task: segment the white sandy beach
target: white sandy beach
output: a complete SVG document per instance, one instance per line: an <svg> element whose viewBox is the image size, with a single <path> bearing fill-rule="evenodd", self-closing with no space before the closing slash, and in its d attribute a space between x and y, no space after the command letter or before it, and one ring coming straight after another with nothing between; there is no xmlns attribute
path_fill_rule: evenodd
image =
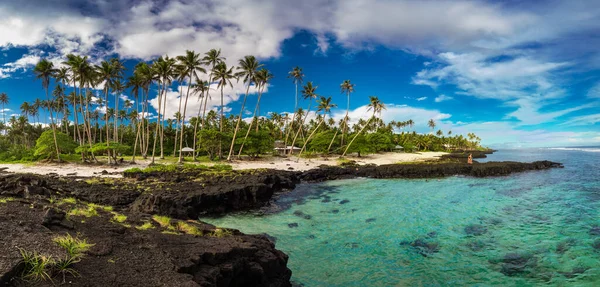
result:
<svg viewBox="0 0 600 287"><path fill-rule="evenodd" d="M96 177L112 177L116 178L123 177L119 174L101 174L104 170L110 173L121 172L127 169L136 167L143 168L149 165L149 161L138 160L138 164L124 164L116 167L114 166L85 165L69 163L63 164L50 164L46 163L28 164L0 164L0 169L10 172L17 173L31 173L45 175L53 173L63 176ZM337 157L323 158L304 159L276 157L268 157L255 160L235 160L230 163L234 169L253 169L264 168L284 170L290 170L305 171L323 165L338 165ZM423 152L421 153L386 153L369 155L361 157L347 157L347 159L354 160L359 164L374 164L379 165L403 162L420 161L435 159L447 153L444 152Z"/></svg>

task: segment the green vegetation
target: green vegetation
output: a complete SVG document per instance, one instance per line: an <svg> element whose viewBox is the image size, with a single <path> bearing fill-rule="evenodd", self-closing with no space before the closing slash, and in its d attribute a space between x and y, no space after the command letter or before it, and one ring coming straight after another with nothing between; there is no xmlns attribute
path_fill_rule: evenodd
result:
<svg viewBox="0 0 600 287"><path fill-rule="evenodd" d="M170 227L171 225L171 218L170 218L166 216L154 215L152 218L154 221L158 223L161 227L166 228Z"/></svg>
<svg viewBox="0 0 600 287"><path fill-rule="evenodd" d="M197 227L192 224L183 221L179 221L177 224L177 230L183 233L191 235L199 236L203 236L203 232L198 229Z"/></svg>
<svg viewBox="0 0 600 287"><path fill-rule="evenodd" d="M229 230L221 228L218 228L209 234L209 236L221 238L222 237L232 236L233 234L234 233Z"/></svg>
<svg viewBox="0 0 600 287"><path fill-rule="evenodd" d="M118 223L123 223L127 220L127 216L118 213L114 213L113 218L111 220Z"/></svg>
<svg viewBox="0 0 600 287"><path fill-rule="evenodd" d="M150 222L145 222L145 223L139 226L136 226L136 229L141 230L146 230L153 229L155 228L153 224Z"/></svg>
<svg viewBox="0 0 600 287"><path fill-rule="evenodd" d="M11 197L7 197L3 198L0 198L0 203L5 203L10 202L15 200L15 198Z"/></svg>
<svg viewBox="0 0 600 287"><path fill-rule="evenodd" d="M130 169L124 171L125 174L150 173L159 172L183 172L206 171L214 171L218 172L225 171L232 171L232 165L217 164L210 166L195 164L187 164L179 165L175 164L165 165L155 164L143 169L138 168L134 168Z"/></svg>
<svg viewBox="0 0 600 287"><path fill-rule="evenodd" d="M77 200L76 199L72 197L67 197L69 198L63 198L59 200L57 204L59 205L66 204L76 204L77 202Z"/></svg>
<svg viewBox="0 0 600 287"><path fill-rule="evenodd" d="M368 118L349 118L350 97L356 102L365 102L354 96L356 86L349 80L344 80L339 87L344 99L320 96L316 82L304 82L305 75L300 67L295 67L288 75L295 87L295 105L292 113L271 113L265 118L259 112L262 97L274 76L253 56L249 55L239 59L237 67L227 65L220 50L213 49L203 54L190 50L176 57L162 56L149 63L141 62L128 72L120 59L113 58L94 65L87 56L69 54L59 68L46 59L41 59L34 69L35 77L40 80L44 93L38 100L20 104L21 114L3 120L0 128L0 162L31 162L44 159L58 159L70 161L97 162L105 159L110 163L118 164L130 156L133 163L137 156L170 163L203 160L230 160L245 155L251 157L274 154L274 148L279 147L279 153L290 155L290 150L280 149L291 145L301 150L299 156L307 155L330 154L344 155L348 153L364 154L396 150L399 145L405 152L422 151L446 151L454 149L480 149L479 138L470 132L465 136L435 130L437 124L434 119L420 125L431 128L428 134L410 131L415 125L414 120L384 122L381 118L385 105L375 96L370 96L368 105L372 113ZM224 88L234 81L241 81L246 89L240 109L225 115L224 106L219 107L218 112L210 108L209 99L215 97L224 98ZM178 97L180 109L172 115L166 114L164 106L168 92L186 82ZM334 119L329 116L330 110L345 99L346 103L344 119ZM248 110L247 101L254 105L251 120L243 121L244 110ZM200 101L199 109L188 115L188 101ZM10 103L9 95L0 92L2 108ZM255 101L248 95L252 86L258 95ZM135 101L119 99L121 94L133 97ZM42 113L49 115L49 123L40 119ZM101 88L101 92L96 96L91 90ZM152 94L153 87L158 87L157 96ZM210 89L210 83L216 83L217 89ZM179 152L187 146L192 152ZM202 80L204 73L208 74L208 80ZM305 100L299 103L299 94ZM157 101L150 106L151 98Z"/></svg>
<svg viewBox="0 0 600 287"><path fill-rule="evenodd" d="M69 211L68 214L70 216L81 216L89 218L92 217L98 216L98 212L97 212L96 208L95 208L91 206L86 207L88 208L82 207L75 208Z"/></svg>
<svg viewBox="0 0 600 287"><path fill-rule="evenodd" d="M58 275L62 275L64 284L66 275L78 276L78 272L72 268L73 264L80 262L84 258L85 254L94 244L88 243L86 239L81 239L77 237L73 237L69 234L62 236L58 236L53 239L54 243L61 247L65 250L67 255L63 258L55 260L50 256L42 255L36 252L30 252L23 249L19 249L22 258L23 266L21 277L24 281L31 283L38 283L42 281L52 281L52 277Z"/></svg>

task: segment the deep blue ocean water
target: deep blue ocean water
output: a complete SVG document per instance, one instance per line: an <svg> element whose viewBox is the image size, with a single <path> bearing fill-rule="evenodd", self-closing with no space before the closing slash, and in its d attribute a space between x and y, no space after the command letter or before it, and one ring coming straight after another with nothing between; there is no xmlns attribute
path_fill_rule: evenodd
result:
<svg viewBox="0 0 600 287"><path fill-rule="evenodd" d="M302 184L294 191L280 195L269 209L253 213L235 214L220 218L200 218L215 225L238 229L246 233L266 233L276 238L276 247L290 255L288 267L293 271L293 283L307 286L600 286L600 147L587 148L502 150L480 161L530 161L546 159L563 163L566 168L529 172L485 179L457 176L439 179L406 180L360 179L333 181L320 184Z"/></svg>

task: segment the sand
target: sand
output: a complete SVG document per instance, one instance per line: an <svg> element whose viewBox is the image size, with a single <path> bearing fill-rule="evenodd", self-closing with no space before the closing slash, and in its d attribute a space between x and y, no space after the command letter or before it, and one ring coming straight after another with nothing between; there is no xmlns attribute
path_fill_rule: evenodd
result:
<svg viewBox="0 0 600 287"><path fill-rule="evenodd" d="M149 165L149 161L137 159L138 163L134 165L126 163L116 167L107 165L85 165L69 163L63 164L50 164L46 163L26 164L0 164L0 168L7 172L18 173L31 173L45 175L53 173L63 176L92 177L104 177L121 178L122 174L111 174L109 173L119 173L127 169L136 167L143 168ZM303 171L315 168L321 165L338 165L337 157L305 159L276 157L267 157L254 160L235 160L230 163L234 169L251 169L266 168L284 170L290 170ZM359 164L375 164L377 165L429 160L438 158L447 153L443 152L424 152L420 153L387 153L377 154L360 157L347 157L347 159L354 160ZM109 174L102 174L106 170Z"/></svg>

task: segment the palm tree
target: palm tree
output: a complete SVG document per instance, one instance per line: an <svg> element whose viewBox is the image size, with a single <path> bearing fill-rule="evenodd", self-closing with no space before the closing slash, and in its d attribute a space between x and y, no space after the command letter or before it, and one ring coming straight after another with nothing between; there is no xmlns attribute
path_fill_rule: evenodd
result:
<svg viewBox="0 0 600 287"><path fill-rule="evenodd" d="M256 82L258 85L258 91L259 95L258 96L256 105L253 114L252 118L243 142L238 153L238 157L240 157L245 143L246 142L253 124L256 118L257 125L256 123L256 132L258 132L259 126L258 120L256 115L259 108L260 101L264 90L268 83L274 76L267 69L263 68L256 73Z"/></svg>
<svg viewBox="0 0 600 287"><path fill-rule="evenodd" d="M104 83L104 88L103 88L105 96L104 102L106 103L107 109L106 113L108 116L108 101L109 89L113 87L118 75L114 65L108 61L102 61L101 64L96 66L95 68L98 76L97 80ZM108 148L110 146L109 117L107 116L105 117L106 123L105 121L106 135L106 143ZM109 154L108 158L108 162L111 163L111 158Z"/></svg>
<svg viewBox="0 0 600 287"><path fill-rule="evenodd" d="M6 118L5 116L6 112L5 105L8 104L10 99L6 93L2 92L1 94L0 92L0 104L2 105L3 123L6 123Z"/></svg>
<svg viewBox="0 0 600 287"><path fill-rule="evenodd" d="M436 125L435 121L432 119L431 118L428 122L428 125L431 129L431 133L433 133L434 128L435 130Z"/></svg>
<svg viewBox="0 0 600 287"><path fill-rule="evenodd" d="M224 99L223 91L224 87L228 85L233 88L233 84L232 84L231 80L236 78L233 72L233 67L228 68L225 62L220 62L215 66L215 70L212 72L215 80L218 80L218 84L217 87L221 89L221 97L220 120L220 132L223 132L224 124L224 110L223 97ZM222 143L220 143L219 154L219 158L222 158L222 149L221 147Z"/></svg>
<svg viewBox="0 0 600 287"><path fill-rule="evenodd" d="M318 124L313 130L311 134L309 136L304 143L304 144L298 155L299 160L300 156L305 149L307 145L307 144L312 138L315 133L319 128L324 121L325 121L326 117L330 112L331 109L338 106L332 103L331 102L331 97L325 98L326 97L321 97L317 108L317 112L322 111L323 111L323 114Z"/></svg>
<svg viewBox="0 0 600 287"><path fill-rule="evenodd" d="M192 79L198 79L198 72L206 73L206 70L202 66L202 62L200 58L200 54L198 54L193 51L187 50L185 56L178 56L177 59L179 63L182 68L182 74L187 75L188 81L187 89L184 106L181 128L180 149L178 162L181 163L183 162L183 154L181 151L183 148L183 141L185 129L185 122L187 107L188 100L191 86L192 86Z"/></svg>
<svg viewBox="0 0 600 287"><path fill-rule="evenodd" d="M158 138L159 131L160 132L161 150L161 159L164 158L164 145L163 147L164 139L164 110L160 110L163 102L163 95L166 91L166 87L172 83L174 76L174 71L175 59L161 56L153 63L152 67L153 73L158 81L160 86L158 98L158 116L156 130L154 140L152 156L152 165L155 161L155 155L156 145ZM164 96L166 99L166 94Z"/></svg>
<svg viewBox="0 0 600 287"><path fill-rule="evenodd" d="M314 86L312 82L308 82L303 88L302 94L304 98L309 100L309 104L305 117L302 119L297 132L296 133L292 142L292 148L291 148L289 153L291 154L293 150L293 148L298 136L302 130L304 126L305 122L309 115L312 102L313 99L317 98L316 90L319 86Z"/></svg>
<svg viewBox="0 0 600 287"><path fill-rule="evenodd" d="M215 79L213 74L217 65L225 60L225 58L221 56L221 50L212 49L206 53L202 60L204 65L209 66L211 70L209 74L208 85L209 89L207 89L205 98L204 99L204 109L202 119L202 128L204 128L204 124L205 120L207 103L210 98L210 86Z"/></svg>
<svg viewBox="0 0 600 287"><path fill-rule="evenodd" d="M347 125L349 118L348 119L350 100L350 94L354 92L354 86L356 86L349 81L351 80L344 80L342 84L340 85L341 93L345 93L347 97L347 108L346 113L344 119L344 125L341 138L341 144L343 147L344 141L344 137L346 133L347 129Z"/></svg>
<svg viewBox="0 0 600 287"><path fill-rule="evenodd" d="M302 84L304 76L303 71L302 73L302 68L301 68L297 66L291 70L288 74L288 78L291 78L293 82L295 85L295 103L294 112L295 114L298 108L298 84ZM287 135L286 133L286 138L284 142L287 147L287 142L289 134L289 129ZM294 118L292 118L292 123L291 121L290 125L294 125Z"/></svg>
<svg viewBox="0 0 600 287"><path fill-rule="evenodd" d="M369 126L370 122L375 118L376 114L381 113L382 110L386 109L385 105L375 96L370 96L370 103L369 103L367 111L368 111L372 110L373 112L372 116L370 118L367 122L357 134L355 135L346 148L342 156L343 157L345 156L348 150L359 135L363 132L365 128Z"/></svg>
<svg viewBox="0 0 600 287"><path fill-rule="evenodd" d="M136 112L136 136L133 150L132 163L135 163L135 159L137 148L138 142L140 138L141 132L141 121L137 117L139 113L139 93L143 86L143 80L140 74L134 71L134 74L128 78L126 87L131 88L131 92L134 98L137 105Z"/></svg>
<svg viewBox="0 0 600 287"><path fill-rule="evenodd" d="M247 88L242 105L240 109L240 113L237 121L233 136L230 147L230 150L227 159L230 162L233 151L234 145L239 128L242 118L246 102L249 92L250 87L254 82L255 86L257 83L256 76L257 70L263 66L263 65L258 62L254 56L249 55L239 60L237 70L241 70L234 75L239 79L243 77L243 82L245 83Z"/></svg>
<svg viewBox="0 0 600 287"><path fill-rule="evenodd" d="M42 85L46 92L46 97L51 104L48 88L50 83L50 78L53 77L56 72L53 63L46 59L42 59L34 68L34 73L36 74L36 78L41 79ZM50 107L49 109L51 120L51 124L53 133L53 137L57 155L57 159L60 163L60 149L59 151L56 135L56 128L54 124L54 120L52 110Z"/></svg>
<svg viewBox="0 0 600 287"><path fill-rule="evenodd" d="M208 92L210 83L207 81L203 81L197 78L195 82L197 83L193 86L194 90L193 93L198 95L198 101L202 101L203 97L205 97ZM200 118L202 110L202 103L201 103L198 110L197 119L194 126L193 147L195 151L194 150L193 156L193 160L196 161L197 157L196 148L197 150L197 137L198 127L200 122ZM202 119L204 119L204 115L202 115Z"/></svg>
<svg viewBox="0 0 600 287"><path fill-rule="evenodd" d="M115 98L115 113L117 116L120 115L119 104L119 99L126 87L126 86L120 79L116 79L113 84L112 87ZM117 141L118 143L119 139L118 120L115 120L114 127L114 133L113 138L116 143Z"/></svg>

